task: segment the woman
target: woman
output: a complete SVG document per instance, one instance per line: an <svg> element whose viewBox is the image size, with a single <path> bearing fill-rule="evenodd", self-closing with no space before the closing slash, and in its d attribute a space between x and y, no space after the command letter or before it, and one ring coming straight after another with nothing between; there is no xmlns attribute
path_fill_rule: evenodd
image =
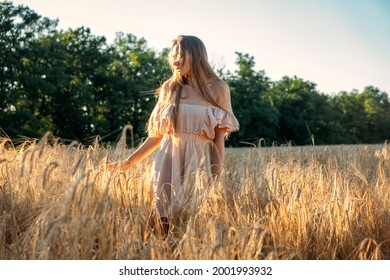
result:
<svg viewBox="0 0 390 280"><path fill-rule="evenodd" d="M239 124L232 112L229 87L215 73L209 64L205 47L202 41L198 37L181 35L173 42L169 56L170 63L172 70L172 75L158 90L159 97L148 123L148 137L139 148L124 161L108 165L108 170L129 168L139 162L157 149L152 169L152 179L154 198L154 203L157 213L164 222L181 211L193 193L196 180L208 173L218 180L222 172L224 157L224 142L226 134L239 130Z"/></svg>

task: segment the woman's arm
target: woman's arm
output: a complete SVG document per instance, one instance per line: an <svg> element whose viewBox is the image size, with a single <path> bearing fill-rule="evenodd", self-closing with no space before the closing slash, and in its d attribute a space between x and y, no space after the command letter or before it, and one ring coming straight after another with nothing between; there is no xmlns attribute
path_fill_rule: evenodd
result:
<svg viewBox="0 0 390 280"><path fill-rule="evenodd" d="M221 174L223 170L224 159L225 145L225 141L226 129L217 127L216 129L215 127L215 137L213 141L212 156L212 165L211 169L213 177L217 179L219 179Z"/></svg>
<svg viewBox="0 0 390 280"><path fill-rule="evenodd" d="M212 154L212 173L214 178L219 178L223 170L224 164L225 141L227 134L227 128L219 128L218 125L215 129L215 137L213 141L214 142ZM230 90L228 85L223 81L218 81L213 84L213 89L216 94L215 98L220 108L227 112L231 112L232 110L230 96Z"/></svg>
<svg viewBox="0 0 390 280"><path fill-rule="evenodd" d="M135 151L124 161L122 161L114 163L107 165L107 170L113 170L118 169L125 170L138 163L141 161L153 152L159 145L162 139L162 135L161 137L149 137L143 142L139 148Z"/></svg>

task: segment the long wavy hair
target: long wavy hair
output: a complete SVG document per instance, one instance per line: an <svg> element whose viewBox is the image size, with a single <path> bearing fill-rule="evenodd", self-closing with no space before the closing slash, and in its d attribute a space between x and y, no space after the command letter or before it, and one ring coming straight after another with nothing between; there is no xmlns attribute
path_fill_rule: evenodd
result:
<svg viewBox="0 0 390 280"><path fill-rule="evenodd" d="M173 130L175 130L180 97L183 86L188 82L188 77L182 76L178 72L174 70L174 63L183 57L185 63L190 63L191 77L195 85L201 93L204 99L212 105L217 107L221 107L216 101L208 85L214 81L220 81L220 79L209 64L207 52L204 44L197 36L179 35L172 43L169 55L169 62L171 67L172 73L171 77L161 85L159 89L157 90L158 98L157 104L148 122L148 130L150 134L155 135L160 115L168 106L173 105L172 126ZM176 54L173 53L173 49L178 45L178 50Z"/></svg>

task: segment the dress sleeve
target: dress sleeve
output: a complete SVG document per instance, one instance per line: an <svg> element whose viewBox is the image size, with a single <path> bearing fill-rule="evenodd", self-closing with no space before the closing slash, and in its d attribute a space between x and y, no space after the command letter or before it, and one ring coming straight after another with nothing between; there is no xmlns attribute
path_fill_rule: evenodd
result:
<svg viewBox="0 0 390 280"><path fill-rule="evenodd" d="M239 129L239 123L233 112L223 110L223 109L218 108L214 108L213 113L214 117L216 121L216 127L221 128L225 128L227 133L238 131Z"/></svg>
<svg viewBox="0 0 390 280"><path fill-rule="evenodd" d="M151 137L156 137L169 133L172 127L172 123L173 114L172 109L174 109L170 106L163 108L161 105L157 104L153 110L149 120L148 127L148 136Z"/></svg>
<svg viewBox="0 0 390 280"><path fill-rule="evenodd" d="M217 84L218 86L216 90L218 107L213 109L213 114L217 122L217 128L225 128L227 133L238 131L239 129L239 125L238 121L233 113L231 103L230 88L226 83L221 81Z"/></svg>
<svg viewBox="0 0 390 280"><path fill-rule="evenodd" d="M226 111L220 108L216 107L207 107L205 121L201 129L202 133L210 139L214 139L215 135L215 128L221 128L226 129L226 133L234 132L239 130L239 125L238 121L232 112Z"/></svg>

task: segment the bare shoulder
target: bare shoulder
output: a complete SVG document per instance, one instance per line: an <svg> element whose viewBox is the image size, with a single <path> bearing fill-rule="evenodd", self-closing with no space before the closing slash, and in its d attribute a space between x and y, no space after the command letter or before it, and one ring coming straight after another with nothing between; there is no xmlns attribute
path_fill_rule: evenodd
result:
<svg viewBox="0 0 390 280"><path fill-rule="evenodd" d="M216 81L212 81L209 85L212 90L218 93L223 94L230 94L230 91L229 87L225 81L221 80L214 80Z"/></svg>
<svg viewBox="0 0 390 280"><path fill-rule="evenodd" d="M222 80L216 80L218 81L213 81L210 85L211 90L217 103L223 108L231 110L231 104L230 89L226 82Z"/></svg>

